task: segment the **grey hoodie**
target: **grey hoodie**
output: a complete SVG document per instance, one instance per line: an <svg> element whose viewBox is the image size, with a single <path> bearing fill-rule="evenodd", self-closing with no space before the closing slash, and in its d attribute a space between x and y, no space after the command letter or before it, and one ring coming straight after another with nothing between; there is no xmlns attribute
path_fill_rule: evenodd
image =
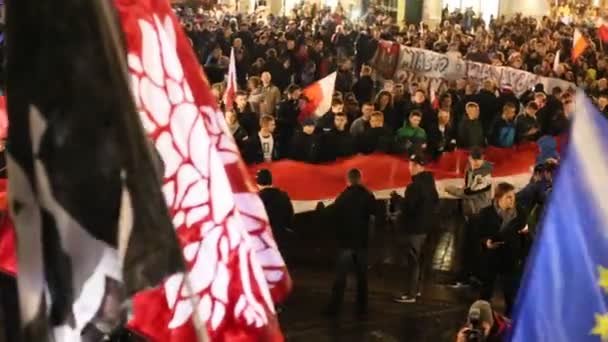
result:
<svg viewBox="0 0 608 342"><path fill-rule="evenodd" d="M465 215L470 215L479 213L480 210L490 205L492 201L492 176L491 176L493 165L486 160L479 169L472 170L469 164L465 174L465 183L463 203L463 207Z"/></svg>

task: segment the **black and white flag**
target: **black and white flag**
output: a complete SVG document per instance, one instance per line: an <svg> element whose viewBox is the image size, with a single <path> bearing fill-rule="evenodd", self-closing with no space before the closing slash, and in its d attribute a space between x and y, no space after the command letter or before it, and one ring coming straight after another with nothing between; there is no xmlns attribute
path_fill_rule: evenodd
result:
<svg viewBox="0 0 608 342"><path fill-rule="evenodd" d="M157 286L166 276L183 270L183 259L161 191L159 161L146 139L129 90L125 62L125 54L119 25L110 0L8 0L7 5L7 84L9 123L8 164L10 207L17 231L19 272L18 280L23 341L82 341L91 330L110 330L122 320L124 299L141 289Z"/></svg>

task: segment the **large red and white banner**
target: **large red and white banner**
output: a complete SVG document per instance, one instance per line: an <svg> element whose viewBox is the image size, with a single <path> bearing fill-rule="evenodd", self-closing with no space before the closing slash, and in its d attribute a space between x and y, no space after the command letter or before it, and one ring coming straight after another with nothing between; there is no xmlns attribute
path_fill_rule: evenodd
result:
<svg viewBox="0 0 608 342"><path fill-rule="evenodd" d="M302 212L314 209L318 201L331 202L346 186L346 172L352 168L359 168L362 172L364 184L379 198L389 198L390 191L402 191L411 180L407 160L401 156L378 154L371 155L361 155L327 164L309 164L287 160L257 165L250 168L250 172L254 173L261 168L267 168L272 172L275 185L288 193L293 202L296 212ZM493 164L493 175L495 183L503 181L509 182L520 188L526 185L529 181L538 152L535 143L511 148L498 148L490 147L485 150L486 159ZM426 168L434 173L440 195L445 198L451 197L444 190L447 185L464 185L464 175L468 159L468 151L458 150L453 152L445 153L440 160L429 164Z"/></svg>

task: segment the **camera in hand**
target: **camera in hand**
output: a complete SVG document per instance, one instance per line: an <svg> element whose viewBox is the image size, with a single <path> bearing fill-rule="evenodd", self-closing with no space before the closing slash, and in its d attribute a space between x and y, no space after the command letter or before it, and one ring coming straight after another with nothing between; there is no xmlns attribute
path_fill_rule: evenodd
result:
<svg viewBox="0 0 608 342"><path fill-rule="evenodd" d="M481 324L481 313L480 309L476 308L472 308L469 313L468 321L471 327L470 329L466 331L466 341L475 342L481 342L485 341L485 338Z"/></svg>

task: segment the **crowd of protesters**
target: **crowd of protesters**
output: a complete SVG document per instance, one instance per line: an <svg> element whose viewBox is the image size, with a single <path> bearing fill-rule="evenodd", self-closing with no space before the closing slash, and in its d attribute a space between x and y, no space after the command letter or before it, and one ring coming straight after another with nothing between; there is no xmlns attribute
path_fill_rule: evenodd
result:
<svg viewBox="0 0 608 342"><path fill-rule="evenodd" d="M522 94L514 94L512 84L498 84L490 78L479 83L465 78L449 82L445 88L432 96L426 83L380 82L367 62L374 53L374 42L383 39L493 65L507 66L544 76L565 79L584 89L604 115L608 115L608 61L594 24L575 18L566 23L546 16L539 20L522 16L493 18L487 23L470 11L464 13L443 11L441 25L431 29L426 24L398 26L390 16L372 7L359 19L352 21L339 6L334 11L303 4L283 17L261 14L233 15L221 10L176 9L186 29L220 106L226 108L222 101L231 48L235 51L238 90L233 104L225 112L226 121L247 163L256 164L285 158L312 163L327 162L361 153L385 152L410 156L411 183L402 197L392 194L399 207L400 222L409 227L400 243L407 252L407 262L410 267L419 263L421 248L438 200L432 175L423 169L428 161L456 148L470 149L470 156L463 187L446 189L452 196L461 199L466 228L463 269L455 286L480 285L480 299L491 300L496 282L500 282L505 297L506 314L510 315L528 250L538 230L537 221L551 188L553 174L559 162L554 137L566 133L575 110L573 89L545 89L540 83ZM484 146L510 147L527 142L538 142L541 152L530 183L518 193L510 183L492 185L492 165L484 160ZM350 232L342 234L337 278L327 314L339 312L347 264L355 261L360 291L367 292L365 277L366 265L356 261L364 258L367 242L367 225L357 221L349 225ZM373 196L363 187L358 169L348 173L348 187L330 211L345 222L356 219L351 212L361 213L360 221L369 219ZM303 101L301 89L335 71L337 75L330 111L317 119L298 120ZM578 27L592 44L576 62L570 59L574 27ZM401 303L415 303L419 284L418 274L412 271L403 292L394 299ZM490 325L486 330L497 329L504 333L506 319L487 308L489 303L481 302ZM358 297L358 310L363 314L367 307L366 297L361 293ZM558 50L561 57L559 65L553 64Z"/></svg>
<svg viewBox="0 0 608 342"><path fill-rule="evenodd" d="M227 122L247 163L259 163L286 158L309 162L326 162L360 153L402 153L422 149L433 159L457 147L466 148L489 145L503 147L536 140L543 135L557 136L565 132L574 109L573 92L569 89L546 89L540 84L517 97L510 84L496 84L491 78L480 83L465 79L450 82L436 94L431 94L427 83L380 82L371 68L365 64L373 55L374 42L379 39L390 40L443 53L459 55L474 61L517 68L545 76L566 79L585 89L603 111L608 113L608 59L603 55L594 30L581 26L593 45L575 63L569 59L574 26L545 17L541 20L522 17L492 19L488 25L469 11L463 14L444 12L445 21L434 30L423 24L398 27L390 17L373 8L356 21L351 21L339 7L334 11L303 5L285 16L255 14L232 16L220 10L196 12L189 8L179 8L178 12L221 106L231 47L235 52L237 80L240 89L231 110L225 112ZM337 70L335 90L330 111L317 120L298 121L303 99L301 93L304 87ZM554 67L555 54L559 50L562 57L558 68Z"/></svg>

